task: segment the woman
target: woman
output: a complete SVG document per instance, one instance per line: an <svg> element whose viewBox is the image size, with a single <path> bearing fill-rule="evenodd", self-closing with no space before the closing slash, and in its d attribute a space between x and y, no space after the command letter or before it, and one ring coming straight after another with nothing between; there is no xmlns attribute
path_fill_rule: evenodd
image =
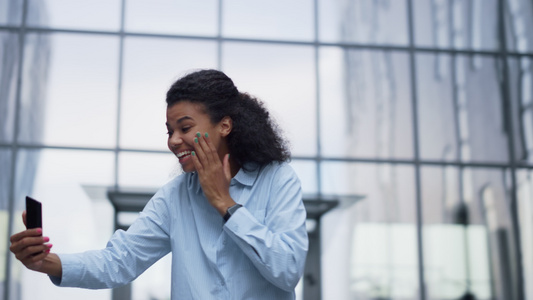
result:
<svg viewBox="0 0 533 300"><path fill-rule="evenodd" d="M48 274L54 284L61 286L92 288L113 288L130 282L163 256L172 251L172 299L295 299L294 289L303 273L308 244L305 222L306 216L302 200L299 180L288 163L289 152L275 125L260 102L248 95L238 91L229 77L217 70L202 70L185 76L174 83L166 95L167 111L168 147L177 157L185 173L170 181L157 192L128 230L115 232L105 249L90 251L80 254L50 254L49 237L41 237L42 229L30 229L12 236L10 249L27 268Z"/></svg>

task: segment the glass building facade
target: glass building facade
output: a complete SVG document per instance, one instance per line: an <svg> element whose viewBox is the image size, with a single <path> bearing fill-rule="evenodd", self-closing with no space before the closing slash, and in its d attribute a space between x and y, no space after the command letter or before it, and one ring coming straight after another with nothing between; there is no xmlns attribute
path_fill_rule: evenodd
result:
<svg viewBox="0 0 533 300"><path fill-rule="evenodd" d="M168 0L0 0L0 299L109 299L112 292L55 288L45 276L27 271L9 252L9 236L23 228L20 216L24 208L24 195L32 195L43 202L45 235L50 236L56 252L75 252L104 247L113 230L113 209L105 195L108 188L155 189L181 172L173 156L166 150L165 93L174 80L196 68L218 68L229 74L239 89L263 99L292 145L292 165L301 178L304 193L317 198L340 199L340 205L321 217L322 299L356 299L439 300L452 299L533 300L533 29L533 2L529 0L202 0L198 1ZM168 256L133 282L133 299L168 299L170 290Z"/></svg>

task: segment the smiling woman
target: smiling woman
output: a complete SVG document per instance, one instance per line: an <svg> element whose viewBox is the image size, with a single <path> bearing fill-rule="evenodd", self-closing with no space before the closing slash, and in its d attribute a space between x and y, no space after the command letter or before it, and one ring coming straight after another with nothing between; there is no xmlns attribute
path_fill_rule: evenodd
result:
<svg viewBox="0 0 533 300"><path fill-rule="evenodd" d="M96 289L117 287L132 281L158 260L172 251L172 299L294 299L296 286L302 276L308 247L305 209L303 205L300 182L293 169L288 165L289 153L285 142L268 113L257 99L239 92L229 77L217 70L201 70L185 76L174 83L167 94L167 111L168 147L176 156L185 172L164 185L152 198L134 223L126 231L118 230L111 238L106 248L77 254L55 254L50 252L49 238L41 236L41 228L25 230L12 236L10 249L28 269L48 274L55 285Z"/></svg>

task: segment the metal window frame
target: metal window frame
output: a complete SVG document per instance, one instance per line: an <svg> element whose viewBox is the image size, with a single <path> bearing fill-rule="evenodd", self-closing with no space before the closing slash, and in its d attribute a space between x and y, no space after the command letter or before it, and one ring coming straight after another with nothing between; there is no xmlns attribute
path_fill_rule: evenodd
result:
<svg viewBox="0 0 533 300"><path fill-rule="evenodd" d="M15 203L16 165L19 151L29 149L47 149L105 151L113 152L115 156L114 169L114 186L118 188L119 176L118 167L120 154L126 152L153 153L167 153L167 151L123 148L119 147L121 113L124 52L124 38L129 37L150 37L171 39L216 41L218 45L217 55L218 67L222 69L222 47L224 43L233 42L309 46L314 48L314 64L316 84L316 152L316 156L293 156L291 159L314 162L316 167L316 180L318 195L322 195L321 166L323 162L365 163L378 164L409 165L414 167L415 175L416 214L419 284L419 298L423 300L427 299L425 284L422 229L421 168L425 166L455 166L460 168L475 167L509 170L511 175L510 207L514 237L517 242L515 254L518 260L518 299L524 299L524 286L521 260L520 233L516 188L517 183L516 172L520 170L533 170L533 164L517 161L515 156L514 133L512 118L508 58L513 57L519 58L526 57L533 59L533 52L525 53L507 50L505 20L507 11L506 0L498 0L497 25L501 48L492 50L477 50L425 47L417 46L415 42L414 5L413 0L407 0L408 45L373 45L358 43L333 43L320 41L318 33L319 29L319 0L313 0L314 41L298 41L267 39L229 38L222 35L222 23L224 5L223 0L218 0L218 27L216 36L195 36L149 33L129 32L125 31L125 9L128 1L122 0L121 4L120 27L119 31L77 30L62 28L45 28L26 26L28 7L28 0L23 0L21 26L0 25L0 32L17 33L20 50L16 88L15 104L14 133L12 142L0 142L0 149L10 150L12 161L10 170L9 203L8 235L12 235ZM26 38L27 33L63 33L117 36L120 40L118 61L117 128L115 147L109 148L82 147L23 143L18 141L20 116L22 76ZM331 157L324 156L321 150L320 74L319 55L321 47L337 47L345 49L383 50L404 52L408 53L411 75L413 147L413 159L394 159ZM502 61L502 89L504 105L505 125L510 132L508 139L509 163L450 161L425 160L420 157L420 152L418 114L419 116L416 74L416 56L420 53L447 53L453 56L460 55L486 55ZM11 255L6 255L6 263L3 299L9 299L11 283Z"/></svg>

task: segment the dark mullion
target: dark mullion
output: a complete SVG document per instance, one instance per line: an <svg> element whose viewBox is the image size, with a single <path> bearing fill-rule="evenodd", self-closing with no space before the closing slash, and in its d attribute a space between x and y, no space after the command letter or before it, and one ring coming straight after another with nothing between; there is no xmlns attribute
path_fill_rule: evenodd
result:
<svg viewBox="0 0 533 300"><path fill-rule="evenodd" d="M22 11L22 23L18 30L18 36L19 50L18 65L15 104L15 113L13 139L13 143L11 145L11 160L10 177L8 191L8 226L7 230L8 236L11 236L13 232L13 226L16 197L16 167L19 148L18 143L18 139L20 128L21 94L23 65L25 49L26 23L28 7L28 2L27 0L23 2ZM5 264L4 299L9 299L10 293L11 281L13 280L11 276L11 261L12 255L6 255L5 260Z"/></svg>
<svg viewBox="0 0 533 300"><path fill-rule="evenodd" d="M515 269L516 283L512 288L516 287L516 299L524 299L523 267L522 263L521 242L518 205L517 195L516 191L517 185L516 173L517 169L517 163L515 155L514 134L514 128L513 123L511 94L509 88L509 72L506 33L505 26L505 13L506 11L505 0L498 0L498 23L500 46L500 58L502 66L502 77L501 86L504 105L503 106L505 118L505 126L508 136L508 149L509 153L511 185L509 192L510 199L509 203L513 233L513 237L515 241L514 250L516 269Z"/></svg>
<svg viewBox="0 0 533 300"><path fill-rule="evenodd" d="M319 197L322 193L321 166L322 151L321 150L321 125L320 102L320 55L319 32L319 5L318 0L313 0L314 10L314 47L315 55L314 59L315 67L315 83L316 87L315 91L316 95L315 103L316 107L316 116L315 114L316 122L316 154L317 158L316 163L316 173L317 193Z"/></svg>
<svg viewBox="0 0 533 300"><path fill-rule="evenodd" d="M416 224L417 238L418 260L418 270L419 292L420 300L426 300L426 292L424 268L423 234L421 187L421 169L419 149L418 128L418 104L416 80L416 55L414 31L414 9L412 0L408 0L407 4L409 40L409 59L411 72L410 74L410 78L412 98L412 111L413 141L414 157L415 185L416 207Z"/></svg>
<svg viewBox="0 0 533 300"><path fill-rule="evenodd" d="M413 45L413 47L409 46L377 44L372 45L359 43L347 42L333 43L335 42L303 41L266 39L236 38L218 36L204 36L184 35L162 34L153 33L131 32L102 31L94 30L82 30L58 28L25 27L27 32L34 32L84 34L111 35L121 35L134 37L157 38L178 39L201 40L228 42L259 43L266 44L298 45L309 46L326 46L346 48L351 49L384 50L404 51L407 52L413 49L417 52L462 54L469 55L489 55L496 56L500 55L499 49L491 50L479 50L444 48L440 48L417 46ZM520 53L515 51L513 52L507 51L506 56L518 56L533 57L533 52ZM0 30L13 31L18 31L20 27L8 26L0 26Z"/></svg>
<svg viewBox="0 0 533 300"><path fill-rule="evenodd" d="M415 160L411 159L401 159L371 158L367 158L355 157L351 158L341 157L327 157L323 156L319 157L313 156L292 156L291 160L311 161L357 163L388 164L398 164L411 165L415 164ZM485 168L498 168L502 169L509 168L508 163L482 162L445 161L437 160L431 160L419 159L419 164L429 166L447 166L462 167ZM17 143L17 149L41 149L64 150L87 151L95 151L112 152L116 149L112 147L107 148L103 147L60 146L56 145L44 145L25 143ZM122 148L118 147L118 152L129 152L155 154L169 154L168 150L143 149L133 148ZM525 169L533 169L533 165L529 165L524 163L517 163L515 167ZM11 149L12 144L4 143L0 143L0 148Z"/></svg>
<svg viewBox="0 0 533 300"><path fill-rule="evenodd" d="M119 56L118 69L117 104L116 127L116 135L114 153L114 185L117 189L119 185L119 166L120 144L121 123L122 107L123 93L122 95L123 81L124 55L124 43L125 37L124 32L125 26L125 22L126 0L122 0L121 7L121 15L119 37Z"/></svg>

